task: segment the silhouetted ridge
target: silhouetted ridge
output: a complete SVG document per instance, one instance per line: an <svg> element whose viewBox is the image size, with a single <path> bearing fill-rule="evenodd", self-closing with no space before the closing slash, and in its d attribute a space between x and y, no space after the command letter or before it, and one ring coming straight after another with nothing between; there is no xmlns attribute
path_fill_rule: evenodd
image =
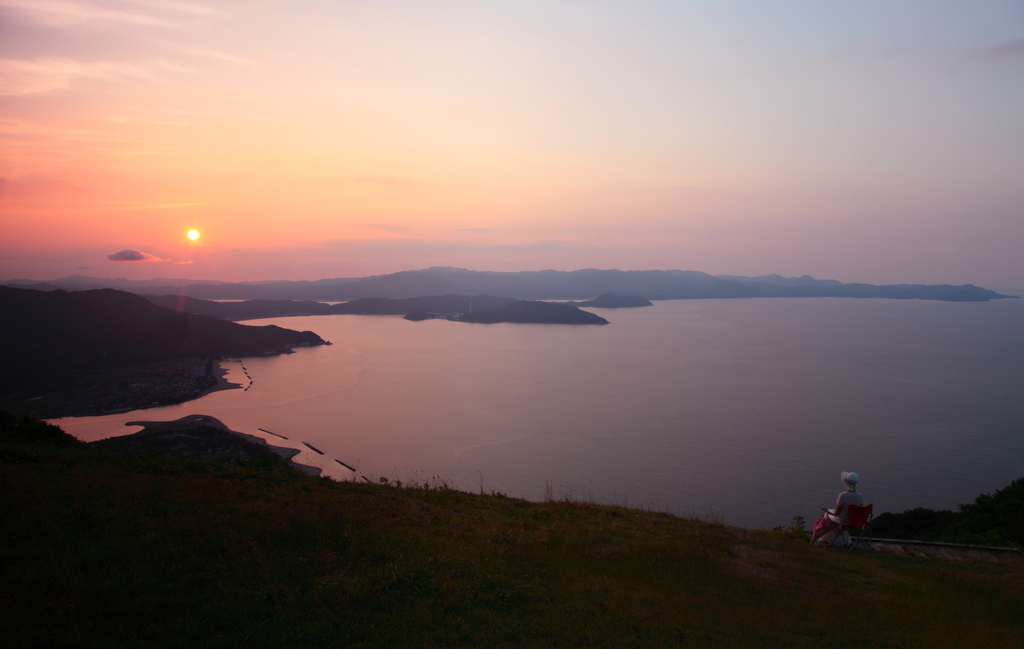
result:
<svg viewBox="0 0 1024 649"><path fill-rule="evenodd" d="M153 296L143 296L155 304L174 310L211 316L228 320L239 320L291 316L351 314L374 315L403 315L414 312L424 312L436 314L458 314L468 312L473 308L493 308L513 303L516 299L482 295L445 295L398 299L372 297L334 305L305 300L249 300L242 302L218 302L173 295Z"/></svg>
<svg viewBox="0 0 1024 649"><path fill-rule="evenodd" d="M0 389L4 390L59 383L82 371L107 369L126 365L188 357L210 357L255 355L288 351L289 346L325 344L323 340L313 332L299 332L271 325L260 327L242 325L207 316L172 311L153 304L141 296L112 289L66 292L61 290L50 292L0 287L0 333L8 346L0 375Z"/></svg>
<svg viewBox="0 0 1024 649"><path fill-rule="evenodd" d="M125 288L138 293L157 294L181 294L204 299L269 299L351 301L367 298L399 299L451 295L500 295L518 299L537 299L584 300L610 292L620 295L640 296L649 300L758 297L863 297L957 301L981 301L1010 297L972 285L893 285L843 284L835 280L817 280L811 277L787 278L776 275L755 277L715 276L695 271L669 270L628 271L589 269L570 271L485 272L454 268L433 268L357 279L345 278L319 280L314 282L196 283L184 287L170 284L161 286L138 282L126 284ZM75 282L56 280L47 285L80 291L86 278L74 278ZM128 280L95 280L97 284L114 281L124 283Z"/></svg>

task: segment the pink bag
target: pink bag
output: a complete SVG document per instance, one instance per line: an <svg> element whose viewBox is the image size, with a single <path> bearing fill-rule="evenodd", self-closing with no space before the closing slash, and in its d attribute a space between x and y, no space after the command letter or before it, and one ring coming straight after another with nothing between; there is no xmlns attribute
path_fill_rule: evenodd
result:
<svg viewBox="0 0 1024 649"><path fill-rule="evenodd" d="M823 515L814 522L811 542L812 544L825 535L832 529L833 523L827 515Z"/></svg>

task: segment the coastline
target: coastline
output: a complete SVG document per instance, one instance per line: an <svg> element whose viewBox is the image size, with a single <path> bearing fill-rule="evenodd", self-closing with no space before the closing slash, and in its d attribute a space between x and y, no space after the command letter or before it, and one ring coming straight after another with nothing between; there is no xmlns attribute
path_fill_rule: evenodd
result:
<svg viewBox="0 0 1024 649"><path fill-rule="evenodd" d="M212 358L191 358L138 369L115 384L94 387L92 392L67 401L63 400L42 409L27 413L32 417L49 420L70 417L105 416L189 402L220 390L243 389L243 385L228 381L227 376L229 371L223 364L226 359Z"/></svg>
<svg viewBox="0 0 1024 649"><path fill-rule="evenodd" d="M214 359L214 366L211 370L210 375L216 382L212 385L204 390L198 395L189 399L184 399L178 403L200 398L214 392L225 390L238 389L243 389L241 384L232 382L227 379L228 369L223 366L225 362L232 359Z"/></svg>

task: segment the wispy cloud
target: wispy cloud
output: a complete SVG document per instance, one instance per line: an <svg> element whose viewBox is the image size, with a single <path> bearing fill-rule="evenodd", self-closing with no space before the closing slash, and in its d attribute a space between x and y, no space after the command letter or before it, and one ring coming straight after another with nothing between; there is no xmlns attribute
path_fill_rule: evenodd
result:
<svg viewBox="0 0 1024 649"><path fill-rule="evenodd" d="M979 53L984 56L996 58L1016 58L1020 57L1024 58L1024 38L1009 41L993 46L981 49Z"/></svg>
<svg viewBox="0 0 1024 649"><path fill-rule="evenodd" d="M116 262L165 262L170 260L160 258L148 253L133 249L126 249L114 253L106 254L108 260Z"/></svg>
<svg viewBox="0 0 1024 649"><path fill-rule="evenodd" d="M369 229L382 231L395 234L402 234L410 232L410 228L403 226L398 226L383 224L366 224L363 226Z"/></svg>
<svg viewBox="0 0 1024 649"><path fill-rule="evenodd" d="M133 4L158 9L162 9L190 14L203 15L215 15L221 12L210 6L186 2L181 2L174 0L126 0Z"/></svg>
<svg viewBox="0 0 1024 649"><path fill-rule="evenodd" d="M239 65L250 65L254 63L252 60L241 57L220 51L211 49L191 48L186 48L184 51L194 55L201 56L214 59Z"/></svg>
<svg viewBox="0 0 1024 649"><path fill-rule="evenodd" d="M168 27L177 27L176 23L157 16L144 13L123 11L85 2L76 2L68 0L0 0L0 6L15 10L21 17L33 23L51 27L64 27L99 22Z"/></svg>
<svg viewBox="0 0 1024 649"><path fill-rule="evenodd" d="M169 61L165 59L159 59L154 61L153 65L161 69L172 72L181 73L195 73L196 70L182 66L172 61Z"/></svg>
<svg viewBox="0 0 1024 649"><path fill-rule="evenodd" d="M58 178L35 176L31 175L18 178L0 178L0 199L16 201L38 199L44 197L78 195L86 193L84 188L62 179Z"/></svg>
<svg viewBox="0 0 1024 649"><path fill-rule="evenodd" d="M96 131L84 129L72 129L50 126L17 119L0 118L0 138L8 141L15 140L35 141L40 138L77 141L93 141L103 138L101 134Z"/></svg>
<svg viewBox="0 0 1024 649"><path fill-rule="evenodd" d="M82 61L66 58L42 58L33 60L0 59L0 95L20 95L41 93L68 87L77 79L90 79L113 80L125 78L136 78L148 76L147 72L140 66L131 64L111 61Z"/></svg>

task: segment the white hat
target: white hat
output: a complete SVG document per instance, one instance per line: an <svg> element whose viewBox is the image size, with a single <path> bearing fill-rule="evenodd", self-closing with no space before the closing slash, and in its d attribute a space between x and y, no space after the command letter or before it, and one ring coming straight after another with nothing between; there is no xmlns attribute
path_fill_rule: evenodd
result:
<svg viewBox="0 0 1024 649"><path fill-rule="evenodd" d="M841 473L841 481L850 489L855 491L857 487L859 481L859 477L856 473L852 472L847 472L845 471Z"/></svg>

